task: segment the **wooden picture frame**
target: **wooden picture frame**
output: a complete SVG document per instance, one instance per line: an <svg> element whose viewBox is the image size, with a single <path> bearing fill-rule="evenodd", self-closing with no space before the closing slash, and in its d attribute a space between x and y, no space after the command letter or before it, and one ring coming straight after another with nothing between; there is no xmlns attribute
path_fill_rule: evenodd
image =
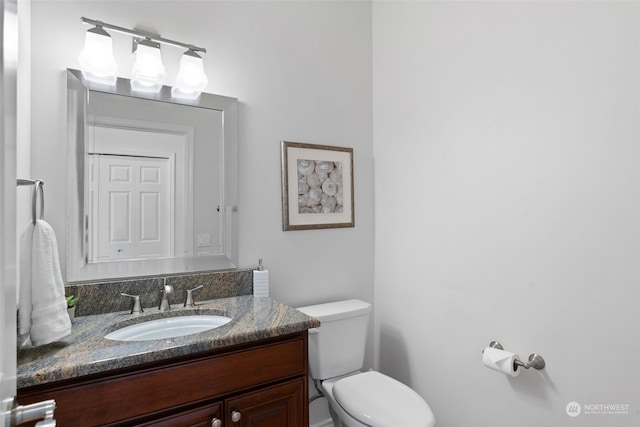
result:
<svg viewBox="0 0 640 427"><path fill-rule="evenodd" d="M283 231L351 227L355 227L353 169L353 149L349 148L281 141L282 190Z"/></svg>

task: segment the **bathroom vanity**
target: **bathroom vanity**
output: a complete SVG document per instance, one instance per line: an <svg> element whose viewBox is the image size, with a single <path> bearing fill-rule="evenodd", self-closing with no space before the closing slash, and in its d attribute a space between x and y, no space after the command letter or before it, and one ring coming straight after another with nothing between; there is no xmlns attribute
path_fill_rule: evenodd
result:
<svg viewBox="0 0 640 427"><path fill-rule="evenodd" d="M308 383L307 329L319 326L318 321L272 299L241 296L210 301L200 305L197 310L218 312L234 319L229 324L210 331L170 339L132 342L110 341L103 337L118 323L130 318L128 313L114 313L78 318L71 335L60 343L22 350L18 354L18 403L24 404L50 399L56 399L55 417L59 426L125 425L203 426L224 427L246 426L277 427L308 426ZM156 312L141 316L157 316Z"/></svg>

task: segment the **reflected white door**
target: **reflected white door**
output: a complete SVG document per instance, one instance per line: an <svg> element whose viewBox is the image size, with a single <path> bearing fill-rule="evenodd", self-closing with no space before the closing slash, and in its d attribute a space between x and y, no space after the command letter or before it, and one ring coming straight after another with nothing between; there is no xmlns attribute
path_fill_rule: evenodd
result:
<svg viewBox="0 0 640 427"><path fill-rule="evenodd" d="M168 257L173 256L174 251L173 244L172 216L173 208L171 194L170 163L169 159L114 155L92 155L92 184L91 188L92 208L92 260L97 261Z"/></svg>

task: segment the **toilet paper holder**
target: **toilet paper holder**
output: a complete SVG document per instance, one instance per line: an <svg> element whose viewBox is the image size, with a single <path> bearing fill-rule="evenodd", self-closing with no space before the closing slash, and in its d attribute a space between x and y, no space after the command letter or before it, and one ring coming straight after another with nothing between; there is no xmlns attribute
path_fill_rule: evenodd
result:
<svg viewBox="0 0 640 427"><path fill-rule="evenodd" d="M523 362L518 359L514 360L514 364L525 369L533 368L537 370L541 370L545 368L546 364L542 356L536 353L529 354L528 362ZM495 348L500 350L504 350L503 346L497 341L490 341L489 347Z"/></svg>

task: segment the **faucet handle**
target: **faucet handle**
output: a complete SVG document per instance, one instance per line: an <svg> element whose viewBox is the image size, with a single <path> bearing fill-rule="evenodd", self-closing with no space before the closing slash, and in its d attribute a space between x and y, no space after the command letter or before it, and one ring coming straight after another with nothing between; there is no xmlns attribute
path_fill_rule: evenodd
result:
<svg viewBox="0 0 640 427"><path fill-rule="evenodd" d="M121 293L122 296L133 298L133 303L131 311L131 314L138 314L144 311L140 303L140 296L138 295L132 295L124 293Z"/></svg>
<svg viewBox="0 0 640 427"><path fill-rule="evenodd" d="M203 288L203 285L200 285L195 288L188 290L186 290L187 294L186 300L184 306L185 307L191 307L195 306L192 295L192 291L193 292L202 288Z"/></svg>

